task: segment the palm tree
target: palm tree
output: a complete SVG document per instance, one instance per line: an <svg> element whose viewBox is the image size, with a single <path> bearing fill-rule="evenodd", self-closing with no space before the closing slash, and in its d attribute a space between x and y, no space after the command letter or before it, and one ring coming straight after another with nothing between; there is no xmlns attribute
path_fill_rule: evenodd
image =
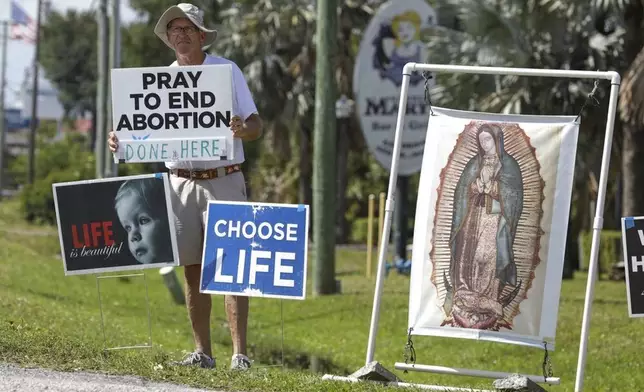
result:
<svg viewBox="0 0 644 392"><path fill-rule="evenodd" d="M258 161L251 185L256 200L310 203L311 198L313 108L315 96L315 56L314 37L316 18L314 3L309 0L262 0L258 1L241 1L228 11L220 14L223 18L223 33L216 50L242 64L262 115L267 124L267 130ZM355 1L340 1L339 10L338 49L336 58L330 60L336 64L336 81L339 93L351 97L353 66L360 34L374 13L367 0ZM338 156L328 158L338 161L338 221L342 229L339 233L339 241L343 243L347 236L345 220L347 179L350 173L345 164L351 151L359 151L365 146L358 124L354 117L346 133L338 136ZM294 191L296 182L299 182L299 193Z"/></svg>
<svg viewBox="0 0 644 392"><path fill-rule="evenodd" d="M601 11L603 18L610 22L608 28L620 30L623 46L622 61L616 65L617 70L624 75L620 89L619 116L623 129L621 166L623 186L621 216L632 216L644 213L644 196L639 187L644 180L644 171L638 159L644 154L644 7L643 0L595 0L597 9Z"/></svg>
<svg viewBox="0 0 644 392"><path fill-rule="evenodd" d="M431 62L452 64L558 69L605 69L616 61L619 51L614 45L616 32L598 31L593 15L595 8L585 0L441 0L437 4L438 14L455 15L455 26L437 26L429 39ZM583 80L523 78L512 76L491 76L471 74L438 74L436 87L432 91L432 99L435 104L464 109L508 113L578 115L593 86L591 81ZM584 111L580 132L574 189L576 198L583 200L586 194L589 175L597 166L599 160L606 113L607 86L601 84L596 96L603 106ZM572 229L577 233L589 223L584 219L592 212L587 210L589 203L583 202L576 205L571 218ZM574 247L576 235L567 244Z"/></svg>

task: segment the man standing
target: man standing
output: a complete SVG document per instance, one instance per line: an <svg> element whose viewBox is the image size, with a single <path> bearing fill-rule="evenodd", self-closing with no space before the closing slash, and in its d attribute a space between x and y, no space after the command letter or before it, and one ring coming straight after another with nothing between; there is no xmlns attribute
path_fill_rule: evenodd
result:
<svg viewBox="0 0 644 392"><path fill-rule="evenodd" d="M234 136L235 159L231 161L196 161L166 162L172 187L172 205L175 218L180 262L184 267L186 287L186 302L193 333L196 350L174 364L185 365L198 365L205 368L215 368L215 360L212 355L210 333L211 296L199 292L205 217L209 200L246 201L246 190L244 178L240 165L244 160L243 141L254 141L262 135L262 122L242 72L233 61L210 55L204 52L216 39L217 31L204 27L202 10L191 4L181 3L167 9L160 18L154 30L155 34L169 47L174 50L177 59L169 66L181 66L219 64L231 64L233 72L233 115L230 126ZM248 309L248 297L238 296L225 296L225 306L231 334L233 349L231 369L246 370L251 364L246 354L246 340ZM117 152L118 141L114 132L110 132L108 142L111 152Z"/></svg>

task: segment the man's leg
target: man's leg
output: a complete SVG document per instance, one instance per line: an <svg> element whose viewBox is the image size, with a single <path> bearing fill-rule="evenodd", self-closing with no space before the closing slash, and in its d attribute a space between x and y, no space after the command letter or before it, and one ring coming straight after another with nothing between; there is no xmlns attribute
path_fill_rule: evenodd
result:
<svg viewBox="0 0 644 392"><path fill-rule="evenodd" d="M198 189L194 181L188 180L171 175L170 180L173 189L172 196L172 204L175 217L175 227L177 234L177 240L180 259L180 265L184 267L185 285L185 295L187 308L192 327L196 350L188 355L184 359L172 364L181 365L198 365L205 368L211 368L215 366L215 362L211 354L212 350L210 340L209 326L211 302L210 296L199 293L201 265L201 250L203 235L203 230L201 222L201 213L197 200Z"/></svg>
<svg viewBox="0 0 644 392"><path fill-rule="evenodd" d="M193 334L196 350L212 357L212 353L210 331L211 297L207 294L203 294L199 292L201 269L201 264L196 264L192 265L185 265L184 270L186 285L185 293L186 295L186 302L190 320L192 325Z"/></svg>
<svg viewBox="0 0 644 392"><path fill-rule="evenodd" d="M250 360L246 357L247 351L247 325L249 309L249 298L244 296L225 296L225 308L230 331L233 348L233 357L231 361L231 368L239 370L249 369L250 365ZM246 201L246 190L244 176L240 171L217 179L202 183L206 187L209 192L209 198L215 200L240 201Z"/></svg>
<svg viewBox="0 0 644 392"><path fill-rule="evenodd" d="M225 296L225 307L230 330L233 348L233 354L240 354L247 355L247 325L249 305L249 298L244 296Z"/></svg>

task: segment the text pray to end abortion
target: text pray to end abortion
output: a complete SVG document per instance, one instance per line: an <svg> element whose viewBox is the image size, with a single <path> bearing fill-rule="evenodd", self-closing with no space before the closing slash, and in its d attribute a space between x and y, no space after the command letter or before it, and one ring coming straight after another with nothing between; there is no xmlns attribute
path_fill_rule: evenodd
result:
<svg viewBox="0 0 644 392"><path fill-rule="evenodd" d="M251 286L256 284L257 273L271 273L272 266L273 286L290 288L295 287L295 281L287 276L292 275L294 270L293 265L288 265L283 262L296 262L296 256L295 252L274 252L265 250L251 249L247 260L247 249L240 249L237 261L236 277L224 274L222 264L225 258L224 249L217 247L216 256L216 263L214 281L218 283L235 283L240 284L244 282L246 264L249 263L249 278L248 282ZM255 222L249 221L243 223L236 221L218 220L214 225L214 234L220 238L245 238L251 240L257 238L265 241L267 240L297 242L298 224L292 224L262 222L258 226ZM274 263L266 262L259 263L260 260L274 260Z"/></svg>
<svg viewBox="0 0 644 392"><path fill-rule="evenodd" d="M123 114L119 118L116 131L127 130L131 131L150 130L192 129L218 127L230 127L231 111L220 111L204 110L212 108L215 104L216 96L210 91L171 91L178 89L197 89L201 71L193 72L179 72L173 80L171 74L163 72L157 73L143 73L141 78L143 90L148 90L152 85L161 90L167 90L165 101L158 92L145 92L129 94L129 98L133 101L135 111L162 111L148 114L143 113ZM160 109L162 105L170 111L164 112Z"/></svg>

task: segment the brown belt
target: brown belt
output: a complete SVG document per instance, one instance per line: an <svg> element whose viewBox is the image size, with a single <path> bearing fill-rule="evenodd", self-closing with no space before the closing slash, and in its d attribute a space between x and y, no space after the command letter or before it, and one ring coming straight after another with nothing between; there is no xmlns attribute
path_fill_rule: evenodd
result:
<svg viewBox="0 0 644 392"><path fill-rule="evenodd" d="M211 169L198 170L182 169L174 169L170 170L170 173L179 177L191 179L211 179L223 177L237 172L241 172L241 165L237 164L232 165Z"/></svg>

